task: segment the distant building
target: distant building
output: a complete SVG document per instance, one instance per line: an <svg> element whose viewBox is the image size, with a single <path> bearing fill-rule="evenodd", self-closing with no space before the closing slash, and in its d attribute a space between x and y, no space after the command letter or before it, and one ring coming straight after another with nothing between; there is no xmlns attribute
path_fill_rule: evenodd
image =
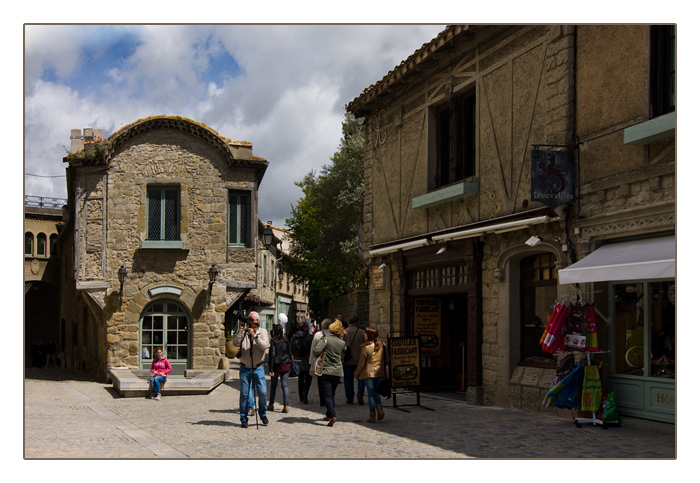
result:
<svg viewBox="0 0 700 483"><path fill-rule="evenodd" d="M60 285L60 263L57 244L59 233L63 220L63 200L33 196L25 196L24 217L24 309L25 329L24 333L26 364L33 364L31 357L34 347L41 342L47 343L52 340L56 345L60 339L58 314Z"/></svg>
<svg viewBox="0 0 700 483"><path fill-rule="evenodd" d="M556 302L588 302L594 304L606 389L615 391L621 414L675 422L675 232L676 228L675 87L675 27L671 25L451 25L359 95L347 109L366 123L364 236L365 258L370 266L370 324L391 335L420 335L423 342L421 380L425 388L464 392L467 402L552 412L541 404L556 372L557 359L542 351L539 342ZM612 252L621 250L626 256L615 259Z"/></svg>

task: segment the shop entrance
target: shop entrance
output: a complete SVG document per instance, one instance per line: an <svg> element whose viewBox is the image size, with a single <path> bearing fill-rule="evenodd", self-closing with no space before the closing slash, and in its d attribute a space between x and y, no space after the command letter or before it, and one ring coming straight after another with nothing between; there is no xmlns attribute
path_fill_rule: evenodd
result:
<svg viewBox="0 0 700 483"><path fill-rule="evenodd" d="M413 325L413 335L419 336L421 343L421 386L425 389L433 390L460 391L466 390L466 376L467 372L468 298L466 293L418 297L411 297L411 318Z"/></svg>

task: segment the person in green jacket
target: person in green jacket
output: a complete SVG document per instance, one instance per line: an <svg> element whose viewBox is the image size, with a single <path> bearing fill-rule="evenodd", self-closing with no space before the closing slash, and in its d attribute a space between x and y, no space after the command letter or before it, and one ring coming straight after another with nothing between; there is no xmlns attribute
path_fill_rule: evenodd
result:
<svg viewBox="0 0 700 483"><path fill-rule="evenodd" d="M328 421L328 426L333 426L337 420L336 415L333 395L343 375L343 363L346 344L343 338L345 331L341 321L337 320L330 325L329 330L330 334L322 338L316 345L313 350L313 356L319 357L325 350L325 359L319 380L319 386L321 399L325 402L326 412L325 420Z"/></svg>

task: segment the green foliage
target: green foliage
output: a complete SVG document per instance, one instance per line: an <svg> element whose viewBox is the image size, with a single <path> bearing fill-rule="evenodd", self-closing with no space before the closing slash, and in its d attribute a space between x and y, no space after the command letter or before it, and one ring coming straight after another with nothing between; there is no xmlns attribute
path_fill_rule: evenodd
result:
<svg viewBox="0 0 700 483"><path fill-rule="evenodd" d="M352 114L346 113L342 129L344 134L338 150L331 159L331 165L324 165L318 175L312 170L301 180L294 183L302 189L303 196L292 209L292 215L286 222L290 232L290 257L285 262L285 268L295 281L309 281L309 305L316 314L323 312L329 300L349 292L367 288L367 271L361 256L362 242L359 235L362 218L364 186L364 130L361 119L355 119Z"/></svg>

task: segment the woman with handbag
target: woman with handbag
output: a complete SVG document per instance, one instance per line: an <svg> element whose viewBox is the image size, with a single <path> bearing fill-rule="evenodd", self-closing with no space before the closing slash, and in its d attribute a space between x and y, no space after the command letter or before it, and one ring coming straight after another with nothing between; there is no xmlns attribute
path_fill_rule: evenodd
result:
<svg viewBox="0 0 700 483"><path fill-rule="evenodd" d="M328 422L328 426L333 426L337 420L336 415L333 396L343 374L343 369L342 364L346 348L346 344L343 338L345 331L341 321L337 320L329 326L329 335L322 337L313 349L312 354L316 357L321 357L323 361L319 377L319 387L321 399L325 404L326 410L326 416L324 419ZM317 365L317 375L319 374Z"/></svg>
<svg viewBox="0 0 700 483"><path fill-rule="evenodd" d="M381 399L377 391L378 385L385 375L384 362L384 344L378 340L378 330L368 326L365 330L365 341L361 346L361 350L357 368L355 374L358 380L364 380L368 393L368 403L370 414L367 422L373 423L384 418L384 412L381 403Z"/></svg>
<svg viewBox="0 0 700 483"><path fill-rule="evenodd" d="M282 413L289 413L289 401L288 380L292 359L290 345L283 333L283 328L279 323L272 326L272 337L269 349L269 355L268 366L270 371L271 383L269 402L267 407L268 411L274 411L274 403L278 381L281 377L282 384L283 404Z"/></svg>

